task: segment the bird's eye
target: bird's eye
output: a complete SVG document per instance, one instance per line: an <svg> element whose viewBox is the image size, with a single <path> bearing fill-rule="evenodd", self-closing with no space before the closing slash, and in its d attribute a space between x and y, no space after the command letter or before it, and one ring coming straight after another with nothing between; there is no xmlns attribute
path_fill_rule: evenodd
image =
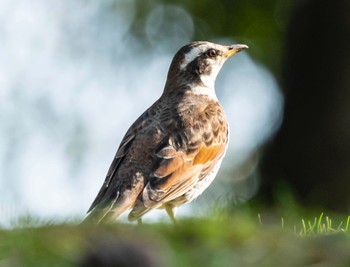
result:
<svg viewBox="0 0 350 267"><path fill-rule="evenodd" d="M217 55L217 51L214 49L210 49L207 51L207 55L210 57L215 57Z"/></svg>

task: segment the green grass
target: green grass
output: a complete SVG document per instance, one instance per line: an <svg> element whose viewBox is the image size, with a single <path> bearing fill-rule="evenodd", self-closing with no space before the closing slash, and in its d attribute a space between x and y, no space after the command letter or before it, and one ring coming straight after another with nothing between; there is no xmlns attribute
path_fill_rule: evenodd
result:
<svg viewBox="0 0 350 267"><path fill-rule="evenodd" d="M331 234L344 232L345 233L349 233L350 216L348 216L345 222L341 221L336 225L332 224L332 220L329 216L325 216L322 212L319 217L315 217L313 221L309 220L301 219L302 224L302 228L299 231L295 230L295 232L301 236L314 235L318 235Z"/></svg>
<svg viewBox="0 0 350 267"><path fill-rule="evenodd" d="M147 266L145 259L151 261L150 266L219 266L342 266L350 266L350 236L349 231L350 217L334 215L330 216L322 213L315 217L296 219L296 214L289 216L285 215L281 216L266 212L261 215L255 212L243 210L229 215L214 215L209 219L199 219L181 218L178 226L168 223L145 224L140 226L129 224L118 223L111 225L96 226L90 225L80 225L76 223L54 224L45 224L29 217L23 218L17 222L16 228L9 230L0 230L0 266L79 266L86 258L98 255L102 257L120 260L124 258L129 262L136 261L139 257L143 264L134 266Z"/></svg>
<svg viewBox="0 0 350 267"><path fill-rule="evenodd" d="M302 218L299 223L294 225L294 232L297 236L304 237L314 235L323 235L339 233L349 233L350 217L349 215L344 223L343 219L336 225L332 224L332 219L328 216L324 216L323 211L318 217L314 217L313 220L309 220ZM285 229L285 221L283 217L281 217L281 229ZM258 220L261 225L263 224L260 214L258 214Z"/></svg>

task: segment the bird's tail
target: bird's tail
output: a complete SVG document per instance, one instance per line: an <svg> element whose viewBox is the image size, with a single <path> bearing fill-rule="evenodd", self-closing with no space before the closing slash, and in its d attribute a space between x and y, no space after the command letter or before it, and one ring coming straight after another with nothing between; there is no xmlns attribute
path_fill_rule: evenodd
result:
<svg viewBox="0 0 350 267"><path fill-rule="evenodd" d="M116 197L115 200L111 201L107 204L102 202L98 204L89 212L88 216L84 219L83 223L97 224L102 223L106 223L110 222L114 219L118 218L122 213L126 211L128 207L124 208L122 208L126 205L117 205L122 201L118 201L118 197Z"/></svg>
<svg viewBox="0 0 350 267"><path fill-rule="evenodd" d="M105 223L111 222L120 216L126 211L134 206L141 191L143 187L143 183L128 190L124 190L122 194L118 194L113 198L108 198L106 195L93 207L88 215L83 222L86 223L90 223L94 224Z"/></svg>

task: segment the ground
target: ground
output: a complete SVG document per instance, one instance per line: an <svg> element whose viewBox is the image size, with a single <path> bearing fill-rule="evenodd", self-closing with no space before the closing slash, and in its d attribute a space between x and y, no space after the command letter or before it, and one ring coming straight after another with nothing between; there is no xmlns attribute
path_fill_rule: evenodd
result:
<svg viewBox="0 0 350 267"><path fill-rule="evenodd" d="M20 224L13 229L6 229L0 230L0 266L152 266L221 266L350 266L350 242L349 225L350 217L336 215L332 221L328 215L322 213L315 217L295 219L295 215L288 217L278 217L268 212L261 214L251 211L243 210L229 215L222 215L214 214L208 218L180 218L178 225L168 222L140 225L120 223L98 226L82 224L73 222L62 224L44 224L31 221Z"/></svg>

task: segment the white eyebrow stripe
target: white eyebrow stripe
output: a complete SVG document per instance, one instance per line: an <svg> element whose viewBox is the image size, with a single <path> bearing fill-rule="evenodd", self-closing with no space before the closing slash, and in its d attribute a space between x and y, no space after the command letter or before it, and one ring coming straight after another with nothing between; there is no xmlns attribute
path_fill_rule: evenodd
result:
<svg viewBox="0 0 350 267"><path fill-rule="evenodd" d="M204 50L202 46L196 46L198 47L193 47L189 52L185 54L185 57L180 66L181 71L182 70L185 69L187 65L195 59L199 54L203 52L203 50Z"/></svg>

